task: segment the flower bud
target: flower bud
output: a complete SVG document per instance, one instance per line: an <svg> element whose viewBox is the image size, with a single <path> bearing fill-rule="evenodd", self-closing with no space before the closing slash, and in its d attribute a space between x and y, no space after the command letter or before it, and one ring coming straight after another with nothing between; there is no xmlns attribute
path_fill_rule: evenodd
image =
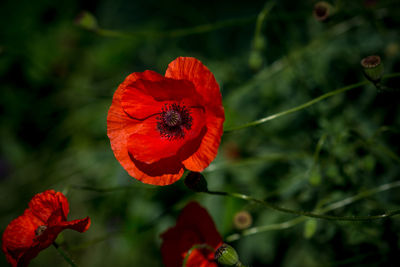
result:
<svg viewBox="0 0 400 267"><path fill-rule="evenodd" d="M234 219L234 225L236 229L242 230L248 228L252 223L252 217L249 212L248 212L244 210L235 214Z"/></svg>
<svg viewBox="0 0 400 267"><path fill-rule="evenodd" d="M215 255L215 260L220 264L230 266L234 266L238 264L239 262L239 258L237 253L235 249L229 245L225 243L224 243L216 250Z"/></svg>
<svg viewBox="0 0 400 267"><path fill-rule="evenodd" d="M82 27L82 28L93 31L98 29L98 25L97 20L94 15L90 13L87 11L82 11L76 18L75 20L75 24Z"/></svg>
<svg viewBox="0 0 400 267"><path fill-rule="evenodd" d="M184 181L185 185L190 189L193 191L198 192L208 192L207 182L202 174L198 172L190 172L186 177Z"/></svg>
<svg viewBox="0 0 400 267"><path fill-rule="evenodd" d="M381 63L381 59L379 56L373 55L365 58L361 60L361 64L363 68L364 74L368 80L369 80L375 83L380 81L381 78L383 74L384 69L383 68L383 64Z"/></svg>
<svg viewBox="0 0 400 267"><path fill-rule="evenodd" d="M262 67L263 63L263 57L261 52L257 50L253 50L250 52L249 59L249 66L252 70L256 71L260 69Z"/></svg>
<svg viewBox="0 0 400 267"><path fill-rule="evenodd" d="M327 2L323 1L319 1L321 2L317 2L314 6L313 13L314 18L318 21L324 21L328 19L333 13L333 6Z"/></svg>

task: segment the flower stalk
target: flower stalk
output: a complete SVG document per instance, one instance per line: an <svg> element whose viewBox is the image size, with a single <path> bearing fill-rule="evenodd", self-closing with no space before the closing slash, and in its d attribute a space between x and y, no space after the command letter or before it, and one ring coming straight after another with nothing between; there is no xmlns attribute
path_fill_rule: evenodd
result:
<svg viewBox="0 0 400 267"><path fill-rule="evenodd" d="M58 252L65 260L71 267L77 267L77 266L74 262L64 250L55 242L53 242L53 246L56 248Z"/></svg>
<svg viewBox="0 0 400 267"><path fill-rule="evenodd" d="M250 127L256 126L275 119L304 109L309 107L319 102L328 98L350 90L355 89L368 84L370 81L363 81L357 83L346 86L332 91L324 94L305 103L300 105L281 112L276 113L260 119L240 125L236 126L229 127L224 130L225 133ZM381 79L389 79L397 77L400 77L400 73L391 73L393 74L384 75Z"/></svg>

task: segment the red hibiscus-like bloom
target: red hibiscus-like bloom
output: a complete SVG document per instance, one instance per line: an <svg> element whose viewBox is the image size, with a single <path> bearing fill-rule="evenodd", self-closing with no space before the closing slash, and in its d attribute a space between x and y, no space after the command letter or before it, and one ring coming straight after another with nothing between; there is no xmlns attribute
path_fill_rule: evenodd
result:
<svg viewBox="0 0 400 267"><path fill-rule="evenodd" d="M140 73L132 73L119 86L114 95L107 119L107 132L114 155L131 176L145 183L157 185L168 185L178 180L182 175L185 168L194 171L199 172L206 168L216 156L223 130L224 114L221 94L217 83L212 73L198 59L186 57L180 57L169 64L165 77L153 71L147 71Z"/></svg>
<svg viewBox="0 0 400 267"><path fill-rule="evenodd" d="M2 241L2 249L6 256L8 262L14 267L18 267L27 266L32 259L36 257L39 252L52 244L55 240L60 232L65 229L72 229L80 232L84 232L90 227L90 217L79 220L67 221L67 215L69 212L69 205L67 199L62 193L52 190L48 190L34 196L29 203L29 208L25 210L23 214L12 221L7 227L3 234Z"/></svg>
<svg viewBox="0 0 400 267"><path fill-rule="evenodd" d="M186 263L186 267L217 267L218 265L214 260L214 254L216 249L220 247L223 243L222 239L216 228L214 223L207 211L196 202L191 202L183 209L177 220L176 226L169 229L161 235L163 242L161 246L161 251L165 267L178 267L182 266L184 260L189 250L195 245L201 245L205 248L197 248L192 251L188 257Z"/></svg>

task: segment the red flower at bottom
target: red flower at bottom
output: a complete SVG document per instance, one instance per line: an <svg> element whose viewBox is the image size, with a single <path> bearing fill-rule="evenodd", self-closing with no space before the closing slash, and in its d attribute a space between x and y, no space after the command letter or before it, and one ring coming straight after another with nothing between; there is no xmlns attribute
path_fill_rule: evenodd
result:
<svg viewBox="0 0 400 267"><path fill-rule="evenodd" d="M90 217L79 220L67 221L67 215L69 212L69 205L67 199L62 193L52 190L48 190L34 196L29 203L29 208L25 210L24 214L13 220L7 227L3 234L2 241L2 249L6 256L7 260L13 267L20 266L27 266L31 260L37 256L39 252L52 244L55 240L60 232L65 229L72 229L80 232L84 232L90 227Z"/></svg>
<svg viewBox="0 0 400 267"><path fill-rule="evenodd" d="M214 259L215 250L223 244L222 238L218 232L212 219L206 210L197 203L195 202L191 202L183 209L177 220L176 226L169 229L161 235L163 242L161 246L161 251L164 263L166 267L178 267L182 266L183 262L189 251L195 245L203 246L205 248L197 248L192 250L186 261L186 267L216 267L218 266Z"/></svg>

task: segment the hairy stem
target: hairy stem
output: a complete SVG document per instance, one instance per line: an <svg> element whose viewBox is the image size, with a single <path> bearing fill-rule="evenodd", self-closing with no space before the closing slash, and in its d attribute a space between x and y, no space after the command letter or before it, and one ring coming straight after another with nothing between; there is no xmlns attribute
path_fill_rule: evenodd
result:
<svg viewBox="0 0 400 267"><path fill-rule="evenodd" d="M325 99L353 89L358 88L365 85L371 83L367 80L360 82L340 88L324 94L305 103L287 110L274 114L268 116L254 121L237 126L229 127L224 130L224 132L229 132L250 127L259 125L277 118L283 116L302 110L308 107ZM384 76L383 79L388 79L400 76L400 73L393 73Z"/></svg>

